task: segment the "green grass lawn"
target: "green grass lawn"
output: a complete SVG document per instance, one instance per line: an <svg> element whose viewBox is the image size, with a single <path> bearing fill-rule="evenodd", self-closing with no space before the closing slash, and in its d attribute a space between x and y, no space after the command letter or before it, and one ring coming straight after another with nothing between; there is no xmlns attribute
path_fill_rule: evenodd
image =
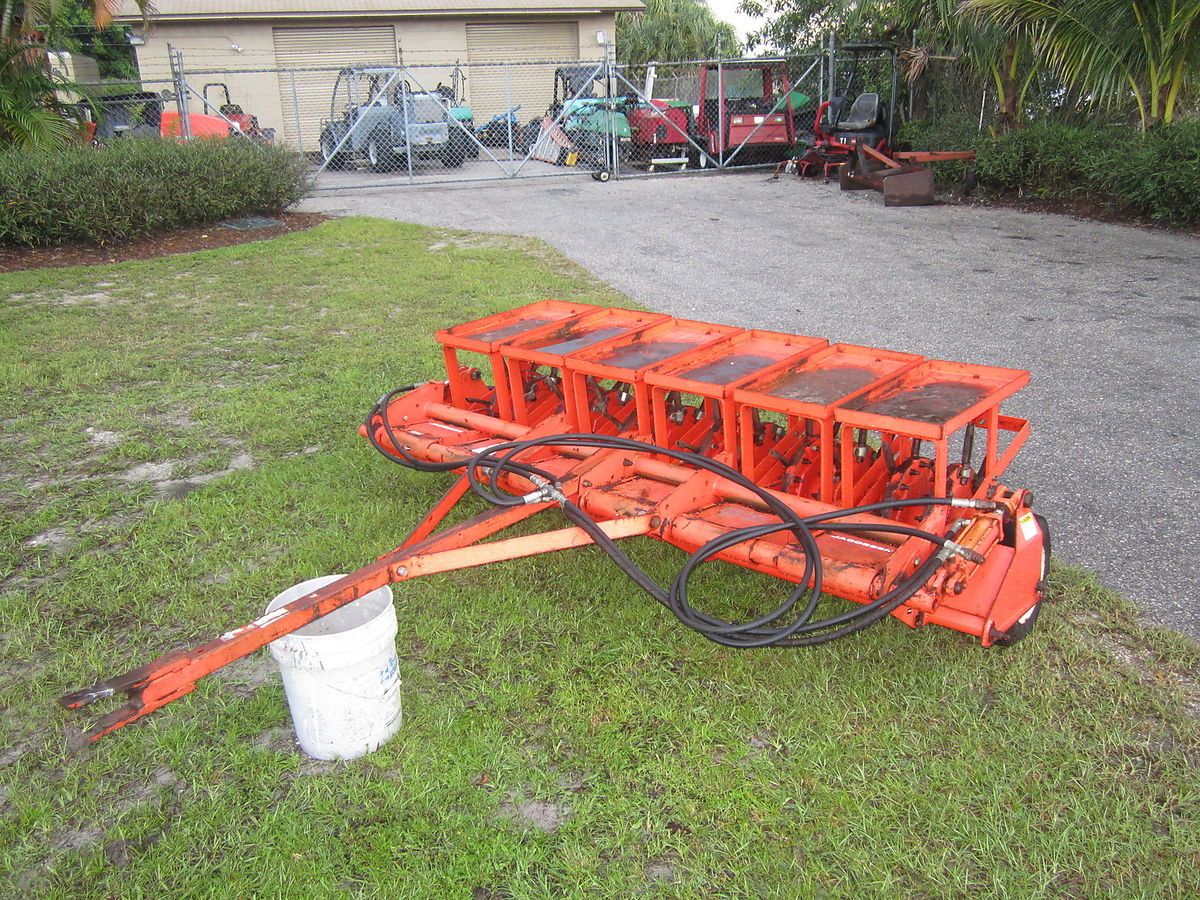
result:
<svg viewBox="0 0 1200 900"><path fill-rule="evenodd" d="M296 751L279 678L265 650L204 682L194 694L94 745L78 748L78 729L91 719L56 707L57 695L248 621L280 590L309 577L353 569L395 546L449 482L386 464L355 432L367 406L388 387L439 374L434 329L549 295L608 304L628 302L541 245L361 220L343 220L268 242L148 262L0 275L0 879L5 895L515 897L600 896L1195 896L1200 890L1200 739L1197 647L1177 635L1136 627L1132 609L1081 573L1057 567L1038 631L1015 649L989 651L949 630L911 631L890 619L865 634L816 650L727 651L682 628L595 551L583 550L407 583L396 589L406 723L382 751L353 763L317 764ZM742 596L766 581L731 569L706 574L707 588ZM682 559L672 548L646 542L636 557L663 579Z"/></svg>

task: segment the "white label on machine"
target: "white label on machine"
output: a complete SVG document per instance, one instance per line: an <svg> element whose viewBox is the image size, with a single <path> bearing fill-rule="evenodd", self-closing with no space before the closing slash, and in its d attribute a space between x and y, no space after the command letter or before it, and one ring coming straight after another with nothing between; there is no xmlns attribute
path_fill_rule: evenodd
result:
<svg viewBox="0 0 1200 900"><path fill-rule="evenodd" d="M763 124L765 120L765 116L754 116L754 124L758 125Z"/></svg>
<svg viewBox="0 0 1200 900"><path fill-rule="evenodd" d="M1027 541L1032 541L1041 533L1035 517L1033 513L1028 512L1021 515L1018 519L1018 525L1022 538Z"/></svg>

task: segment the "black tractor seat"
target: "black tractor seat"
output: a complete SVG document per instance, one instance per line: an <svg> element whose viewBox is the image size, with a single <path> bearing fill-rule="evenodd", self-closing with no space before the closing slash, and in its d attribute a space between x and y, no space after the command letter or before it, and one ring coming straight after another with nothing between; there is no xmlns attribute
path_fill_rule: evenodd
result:
<svg viewBox="0 0 1200 900"><path fill-rule="evenodd" d="M837 122L837 130L859 132L868 131L876 127L880 121L881 110L880 97L878 93L863 93L856 98L849 111Z"/></svg>

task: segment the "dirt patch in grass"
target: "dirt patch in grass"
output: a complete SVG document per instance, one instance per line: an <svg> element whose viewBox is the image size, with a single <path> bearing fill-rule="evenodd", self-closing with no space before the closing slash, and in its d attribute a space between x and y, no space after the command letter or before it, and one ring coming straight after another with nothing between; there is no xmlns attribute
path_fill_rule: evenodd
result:
<svg viewBox="0 0 1200 900"><path fill-rule="evenodd" d="M535 800L513 800L504 801L499 810L499 817L512 822L521 827L526 827L549 833L556 831L564 824L570 814L569 807L549 801Z"/></svg>
<svg viewBox="0 0 1200 900"><path fill-rule="evenodd" d="M166 234L150 236L113 246L79 245L38 248L0 247L0 272L56 267L109 264L130 260L149 259L176 254L248 243L314 227L329 217L322 214L290 212L274 217L280 224L258 229L240 230L215 223L210 225L185 227Z"/></svg>

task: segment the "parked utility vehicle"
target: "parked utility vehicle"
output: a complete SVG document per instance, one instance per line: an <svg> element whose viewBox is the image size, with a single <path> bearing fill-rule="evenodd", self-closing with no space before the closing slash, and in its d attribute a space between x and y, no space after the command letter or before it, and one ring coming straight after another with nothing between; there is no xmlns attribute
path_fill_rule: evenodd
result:
<svg viewBox="0 0 1200 900"><path fill-rule="evenodd" d="M364 160L374 171L388 172L407 167L409 161L436 159L448 167L461 166L464 157L451 142L452 121L445 98L435 92L413 91L396 67L348 67L339 72L332 97L330 119L322 123L319 148L328 168L345 168Z"/></svg>
<svg viewBox="0 0 1200 900"><path fill-rule="evenodd" d="M792 104L792 93L785 64L781 62L708 63L701 66L699 74L700 102L696 119L696 131L701 143L712 157L737 155L738 164L776 162L784 158L795 143L796 136ZM702 156L697 163L705 163Z"/></svg>

